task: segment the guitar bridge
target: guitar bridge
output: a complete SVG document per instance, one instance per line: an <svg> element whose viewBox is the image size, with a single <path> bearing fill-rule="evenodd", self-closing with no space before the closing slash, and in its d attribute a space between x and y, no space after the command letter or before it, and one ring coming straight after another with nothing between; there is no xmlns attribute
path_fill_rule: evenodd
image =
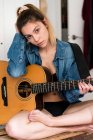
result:
<svg viewBox="0 0 93 140"><path fill-rule="evenodd" d="M4 104L4 106L8 106L7 94L7 90L6 77L3 77L2 79L2 83L1 87L2 97Z"/></svg>

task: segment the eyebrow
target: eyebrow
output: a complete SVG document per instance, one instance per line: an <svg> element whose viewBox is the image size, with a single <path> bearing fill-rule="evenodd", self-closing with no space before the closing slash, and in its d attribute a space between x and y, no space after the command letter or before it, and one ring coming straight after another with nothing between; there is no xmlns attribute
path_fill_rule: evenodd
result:
<svg viewBox="0 0 93 140"><path fill-rule="evenodd" d="M32 35L31 34L26 34L23 36L27 37ZM40 26L38 25L34 28L33 33L36 29L37 28Z"/></svg>
<svg viewBox="0 0 93 140"><path fill-rule="evenodd" d="M37 28L40 26L38 25L34 28L33 33L36 29Z"/></svg>

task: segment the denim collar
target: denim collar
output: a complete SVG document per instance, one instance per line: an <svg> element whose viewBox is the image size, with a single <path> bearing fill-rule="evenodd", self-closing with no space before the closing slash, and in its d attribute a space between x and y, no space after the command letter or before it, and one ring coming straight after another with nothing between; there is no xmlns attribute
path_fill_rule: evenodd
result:
<svg viewBox="0 0 93 140"><path fill-rule="evenodd" d="M39 48L36 46L30 43L29 44L29 50L30 52L35 54L35 55L39 56Z"/></svg>
<svg viewBox="0 0 93 140"><path fill-rule="evenodd" d="M54 60L59 59L57 58L62 59L64 58L64 52L65 54L64 49L65 48L62 42L63 41L61 41L57 39L56 41L57 43L57 48ZM32 44L28 44L31 46L29 48L31 53L33 53L38 56L40 56L39 53L39 48L36 46Z"/></svg>
<svg viewBox="0 0 93 140"><path fill-rule="evenodd" d="M57 43L57 48L55 56L55 59L53 60L60 58L58 59L63 59L64 57L64 46L62 42L63 41L61 41L57 39L56 41Z"/></svg>

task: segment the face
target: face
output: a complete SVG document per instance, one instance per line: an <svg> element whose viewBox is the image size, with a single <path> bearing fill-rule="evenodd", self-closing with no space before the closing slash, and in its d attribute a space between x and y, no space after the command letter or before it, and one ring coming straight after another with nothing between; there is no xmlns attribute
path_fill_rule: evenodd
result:
<svg viewBox="0 0 93 140"><path fill-rule="evenodd" d="M23 26L22 30L22 34L25 36L28 41L29 42L41 48L43 48L47 46L49 42L49 35L46 25L39 21L35 21L33 22L29 22L24 26Z"/></svg>

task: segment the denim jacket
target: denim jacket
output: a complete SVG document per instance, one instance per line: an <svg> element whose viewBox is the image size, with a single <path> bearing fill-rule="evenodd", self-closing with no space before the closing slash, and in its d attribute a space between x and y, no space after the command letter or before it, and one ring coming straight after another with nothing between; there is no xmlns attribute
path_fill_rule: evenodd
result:
<svg viewBox="0 0 93 140"><path fill-rule="evenodd" d="M29 64L35 64L42 65L42 61L39 54L38 47L37 47L32 44L27 43L24 37L18 33L16 33L10 48L9 47L8 55L9 61L8 65L7 70L10 76L17 77L18 77L26 73L26 66ZM57 77L59 81L66 80L79 80L80 78L79 74L75 60L72 49L71 48L69 44L69 43L57 40L57 48L54 60L53 61L54 65L56 69L56 71ZM59 96L65 99L71 103L77 102L81 96L81 95L78 89L71 89L73 90L69 90L65 91L65 90L59 92Z"/></svg>

